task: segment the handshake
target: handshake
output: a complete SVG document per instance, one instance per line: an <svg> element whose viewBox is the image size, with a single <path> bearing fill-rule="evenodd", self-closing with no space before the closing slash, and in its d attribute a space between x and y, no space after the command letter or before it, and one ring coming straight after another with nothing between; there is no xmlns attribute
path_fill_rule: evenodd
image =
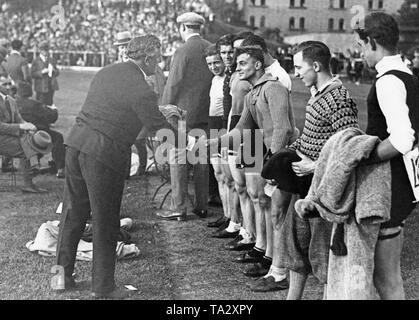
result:
<svg viewBox="0 0 419 320"><path fill-rule="evenodd" d="M218 146L219 140L218 138L211 139L207 139L207 137L205 136L201 136L200 138L196 139L190 139L194 137L188 136L188 143L187 150L192 151L194 151L204 149L208 149L213 148ZM193 143L190 141L193 140Z"/></svg>

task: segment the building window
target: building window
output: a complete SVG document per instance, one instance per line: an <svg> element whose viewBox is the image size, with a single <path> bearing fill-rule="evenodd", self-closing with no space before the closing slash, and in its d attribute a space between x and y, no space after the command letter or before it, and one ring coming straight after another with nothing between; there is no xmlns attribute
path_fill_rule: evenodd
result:
<svg viewBox="0 0 419 320"><path fill-rule="evenodd" d="M290 5L291 9L293 7L295 7L295 0L290 0Z"/></svg>
<svg viewBox="0 0 419 320"><path fill-rule="evenodd" d="M368 3L368 9L372 9L373 7L373 0L369 0Z"/></svg>
<svg viewBox="0 0 419 320"><path fill-rule="evenodd" d="M261 6L265 6L266 5L266 1L265 0L261 0L260 3Z"/></svg>
<svg viewBox="0 0 419 320"><path fill-rule="evenodd" d="M305 0L301 0L300 3L300 7L305 7Z"/></svg>
<svg viewBox="0 0 419 320"><path fill-rule="evenodd" d="M378 3L378 7L379 9L383 9L383 0L379 0Z"/></svg>
<svg viewBox="0 0 419 320"><path fill-rule="evenodd" d="M344 9L345 7L345 0L339 0L339 7L340 9Z"/></svg>
<svg viewBox="0 0 419 320"><path fill-rule="evenodd" d="M255 17L254 16L250 16L249 19L249 23L251 27L255 27Z"/></svg>
<svg viewBox="0 0 419 320"><path fill-rule="evenodd" d="M289 28L290 30L294 30L295 28L295 21L294 17L291 17L289 20Z"/></svg>
<svg viewBox="0 0 419 320"><path fill-rule="evenodd" d="M260 28L265 28L265 20L266 20L265 16L261 16L260 21Z"/></svg>
<svg viewBox="0 0 419 320"><path fill-rule="evenodd" d="M339 19L339 29L340 31L344 31L344 19Z"/></svg>
<svg viewBox="0 0 419 320"><path fill-rule="evenodd" d="M334 20L333 18L329 18L328 23L328 30L332 31L334 28Z"/></svg>
<svg viewBox="0 0 419 320"><path fill-rule="evenodd" d="M305 28L305 18L303 17L301 18L300 19L299 28L300 30L304 30Z"/></svg>
<svg viewBox="0 0 419 320"><path fill-rule="evenodd" d="M250 0L252 6L255 6L255 0Z"/></svg>
<svg viewBox="0 0 419 320"><path fill-rule="evenodd" d="M334 0L329 0L329 8L334 8Z"/></svg>

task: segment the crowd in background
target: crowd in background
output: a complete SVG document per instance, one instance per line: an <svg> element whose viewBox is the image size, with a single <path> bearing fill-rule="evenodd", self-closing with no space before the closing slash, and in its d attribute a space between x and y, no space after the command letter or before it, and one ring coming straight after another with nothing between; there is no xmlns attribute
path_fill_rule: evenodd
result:
<svg viewBox="0 0 419 320"><path fill-rule="evenodd" d="M198 12L208 19L212 12L204 0L161 0L125 1L105 3L101 1L82 1L71 1L70 5L63 4L65 15L65 26L63 30L54 27L51 23L53 15L50 11L41 11L13 12L5 11L0 13L0 41L3 46L14 39L22 40L26 49L28 61L32 60L36 44L42 41L48 41L52 52L60 65L102 66L114 62L117 57L116 48L113 44L117 33L123 31L129 31L136 36L148 34L154 34L159 38L162 44L163 55L167 60L181 43L176 24L176 17L186 10Z"/></svg>

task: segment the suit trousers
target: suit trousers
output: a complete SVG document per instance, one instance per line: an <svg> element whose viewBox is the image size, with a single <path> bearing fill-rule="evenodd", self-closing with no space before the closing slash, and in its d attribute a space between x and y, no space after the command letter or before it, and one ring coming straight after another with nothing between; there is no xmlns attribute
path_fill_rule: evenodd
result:
<svg viewBox="0 0 419 320"><path fill-rule="evenodd" d="M172 192L171 195L171 210L184 213L187 212L188 198L189 166L187 159L187 155L188 151L184 148L180 149L173 148L169 151L170 165L171 187ZM209 183L209 160L208 158L205 164L198 163L192 165L193 170L194 190L195 199L194 200L194 209L201 210L207 210L208 205ZM193 127L206 131L208 137L208 125L198 125Z"/></svg>
<svg viewBox="0 0 419 320"><path fill-rule="evenodd" d="M48 130L43 130L50 134L52 141L53 145L52 152L52 159L54 160L57 169L63 169L65 166L65 148L64 144L63 135L60 133L50 129L46 129Z"/></svg>
<svg viewBox="0 0 419 320"><path fill-rule="evenodd" d="M7 135L1 135L1 142L0 155L12 158L12 157L16 157L21 159L20 164L20 168L25 186L32 185L32 175L30 171L30 160L26 158L23 150L21 144L21 139L18 137Z"/></svg>
<svg viewBox="0 0 419 320"><path fill-rule="evenodd" d="M53 99L54 93L55 91L53 90L51 90L47 92L36 92L36 98L37 100L42 102L47 105L53 105Z"/></svg>
<svg viewBox="0 0 419 320"><path fill-rule="evenodd" d="M66 153L66 159L65 168L66 172L63 205L63 210L60 221L56 264L64 267L65 277L70 277L74 270L77 247L91 212L93 229L93 257L92 280L92 291L101 294L109 293L115 289L114 274L115 270L117 237L119 231L120 209L125 180L123 175L111 169L91 156L68 146Z"/></svg>

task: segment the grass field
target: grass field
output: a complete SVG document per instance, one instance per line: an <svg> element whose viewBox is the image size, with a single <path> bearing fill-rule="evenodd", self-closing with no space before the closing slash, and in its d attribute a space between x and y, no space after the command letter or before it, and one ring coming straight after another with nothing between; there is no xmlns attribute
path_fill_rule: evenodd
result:
<svg viewBox="0 0 419 320"><path fill-rule="evenodd" d="M132 231L133 240L141 250L141 256L135 259L117 262L116 279L119 284L136 286L139 290L132 295L132 299L212 299L216 300L255 299L277 300L285 298L286 291L270 293L253 293L246 286L248 279L242 274L243 266L231 262L233 254L222 249L225 241L208 237L212 231L205 227L207 220L200 220L191 215L185 223L165 222L155 219L154 210L156 203L150 201L153 191L160 181L157 176L150 175L138 180L127 180L122 206L121 216L128 216L134 219L134 227ZM59 220L55 210L62 197L63 181L49 174L36 177L35 182L51 191L44 195L31 195L23 194L6 180L0 179L0 299L90 299L90 262L76 262L76 275L78 280L87 280L81 291L57 295L49 290L50 270L54 263L54 258L47 258L31 253L25 248L25 244L34 238L40 225L48 220ZM89 82L94 74L69 71L63 71L59 79L60 89L56 94L55 102L59 109L60 116L55 128L66 134L81 106L87 92ZM406 225L406 240L404 246L402 261L403 276L408 299L419 299L419 254L417 247L419 240L419 219L417 214L410 217ZM298 127L302 129L304 118L305 104L308 98L308 91L298 81L294 81L293 100ZM348 83L348 87L358 104L361 127L365 129L365 98L369 88L365 85L357 86ZM321 299L322 289L314 279L310 276L303 299ZM166 186L160 195L170 187Z"/></svg>

